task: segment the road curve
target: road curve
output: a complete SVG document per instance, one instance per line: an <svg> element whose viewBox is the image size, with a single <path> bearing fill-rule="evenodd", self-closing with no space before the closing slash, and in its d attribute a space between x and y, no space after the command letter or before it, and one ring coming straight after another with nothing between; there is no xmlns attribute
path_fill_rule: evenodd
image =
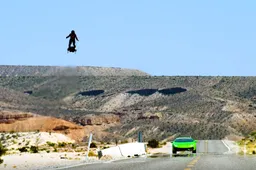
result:
<svg viewBox="0 0 256 170"><path fill-rule="evenodd" d="M68 167L68 169L73 170L108 170L161 170L222 170L256 170L256 157L250 156L237 155L236 153L230 154L226 154L229 150L222 141L218 140L200 140L197 144L197 153L192 155L178 156L174 157L170 155L166 157L162 157L152 158L149 157L145 158L135 158L123 160L104 163L96 164L89 164L80 166L72 167Z"/></svg>

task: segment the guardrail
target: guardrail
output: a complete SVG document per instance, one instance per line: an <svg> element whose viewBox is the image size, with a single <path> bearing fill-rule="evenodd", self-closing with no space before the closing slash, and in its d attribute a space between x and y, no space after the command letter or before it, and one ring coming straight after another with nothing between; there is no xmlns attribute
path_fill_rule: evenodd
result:
<svg viewBox="0 0 256 170"><path fill-rule="evenodd" d="M146 144L142 143L126 143L128 144L124 144L118 145L114 147L109 148L98 151L99 160L102 156L108 155L114 157L130 157L137 156L146 155Z"/></svg>

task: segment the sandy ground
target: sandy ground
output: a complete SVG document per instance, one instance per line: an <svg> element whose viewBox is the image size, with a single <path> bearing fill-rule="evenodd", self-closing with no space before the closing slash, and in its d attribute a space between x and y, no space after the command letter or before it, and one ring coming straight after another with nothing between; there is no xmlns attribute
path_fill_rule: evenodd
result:
<svg viewBox="0 0 256 170"><path fill-rule="evenodd" d="M15 148L14 149L20 148L26 146L26 144L28 144L27 146L39 146L47 144L48 141L54 143L63 142L70 143L74 143L75 141L64 135L63 134L55 133L39 132L40 133L34 132L21 132L17 133L12 133L14 134L9 133L0 133L0 136L4 135L5 137L7 136L11 136L11 137L10 139L6 140L7 145L5 146L9 149ZM19 136L15 138L12 137L13 135L14 135L15 137L18 133Z"/></svg>
<svg viewBox="0 0 256 170"><path fill-rule="evenodd" d="M48 169L52 167L60 166L64 166L76 164L85 161L85 152L54 152L48 153L45 151L38 153L32 154L34 153L20 153L16 149L26 146L38 146L45 145L48 141L54 143L63 142L68 143L72 143L75 141L62 134L57 133L39 132L23 132L25 133L19 132L21 133L0 133L1 138L6 141L4 143L5 147L9 149L9 154L2 156L3 161L4 160L3 164L0 164L0 169L7 169L5 170L14 169L28 170L41 169ZM97 160L97 158L90 157L90 161Z"/></svg>
<svg viewBox="0 0 256 170"><path fill-rule="evenodd" d="M98 157L89 157L89 159L87 162L85 153L39 153L35 154L29 153L24 153L20 154L17 154L1 156L4 161L4 163L0 165L0 169L8 169L31 170L35 170L52 169L54 168L66 166L78 164L89 162L93 162L98 161ZM63 158L65 159L60 159Z"/></svg>
<svg viewBox="0 0 256 170"><path fill-rule="evenodd" d="M172 144L169 142L167 142L167 144L160 148L153 148L155 149L151 148L148 148L147 150L149 154L164 153L170 154L172 148Z"/></svg>

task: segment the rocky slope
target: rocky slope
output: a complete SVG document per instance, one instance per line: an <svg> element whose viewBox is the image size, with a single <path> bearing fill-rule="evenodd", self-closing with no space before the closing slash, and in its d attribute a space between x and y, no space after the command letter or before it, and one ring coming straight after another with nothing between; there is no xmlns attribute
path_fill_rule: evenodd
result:
<svg viewBox="0 0 256 170"><path fill-rule="evenodd" d="M256 87L256 77L227 77L173 76L149 76L144 76L35 76L0 77L0 105L2 109L14 109L25 112L29 112L45 116L51 116L68 121L76 123L78 125L91 130L96 129L94 133L101 134L98 137L105 140L112 140L130 138L136 139L139 131L142 131L144 139L156 138L162 140L175 135L189 135L199 139L221 139L230 135L242 136L247 134L256 129ZM109 137L111 133L113 136Z"/></svg>

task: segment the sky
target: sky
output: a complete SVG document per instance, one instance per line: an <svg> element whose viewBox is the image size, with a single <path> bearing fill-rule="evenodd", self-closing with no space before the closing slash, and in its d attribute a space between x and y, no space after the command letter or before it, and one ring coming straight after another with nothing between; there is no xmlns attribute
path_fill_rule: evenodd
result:
<svg viewBox="0 0 256 170"><path fill-rule="evenodd" d="M68 66L87 66L116 67L136 69L158 76L188 76L192 75L201 76L256 76L256 70L256 0L214 0L210 1L202 0L94 0L43 0L39 1L33 0L9 0L0 2L0 21L1 39L0 43L1 53L0 65L33 65ZM77 44L77 53L67 53L68 39L65 39L71 30L75 30L80 41Z"/></svg>

